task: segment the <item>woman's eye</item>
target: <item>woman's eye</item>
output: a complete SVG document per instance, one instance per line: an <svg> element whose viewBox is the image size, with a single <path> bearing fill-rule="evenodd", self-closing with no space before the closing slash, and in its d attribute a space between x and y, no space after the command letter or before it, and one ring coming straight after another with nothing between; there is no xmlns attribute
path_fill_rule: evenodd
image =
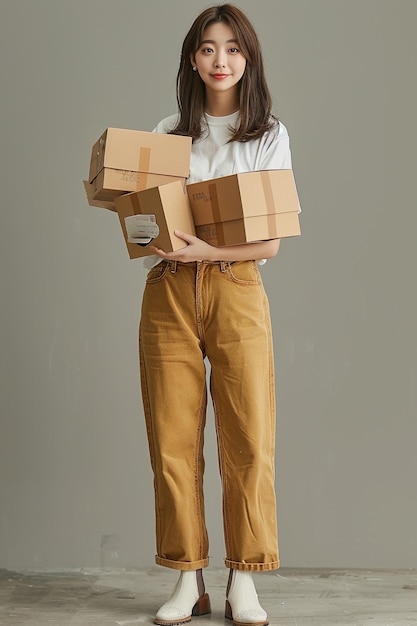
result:
<svg viewBox="0 0 417 626"><path fill-rule="evenodd" d="M212 53L213 51L213 49L211 48L203 48L202 51L204 53Z"/></svg>
<svg viewBox="0 0 417 626"><path fill-rule="evenodd" d="M239 49L235 48L232 48L228 51L234 54L239 53Z"/></svg>

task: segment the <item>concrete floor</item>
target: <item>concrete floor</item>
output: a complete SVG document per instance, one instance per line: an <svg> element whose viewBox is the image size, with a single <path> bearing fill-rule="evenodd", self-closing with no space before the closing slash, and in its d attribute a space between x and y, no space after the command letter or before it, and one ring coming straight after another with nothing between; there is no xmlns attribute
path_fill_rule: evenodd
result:
<svg viewBox="0 0 417 626"><path fill-rule="evenodd" d="M114 570L92 569L64 571L18 571L0 570L0 624L6 626L22 625L35 626L64 626L68 625L89 626L127 626L137 624L151 624L156 611L169 595L178 576L174 571L156 567L142 570ZM268 613L271 625L284 626L338 626L342 625L367 626L417 626L417 571L343 570L306 570L282 569L277 572L256 574L255 580L262 605ZM224 626L224 593L227 577L227 570L208 568L205 572L206 586L211 598L212 615L193 619L193 626Z"/></svg>

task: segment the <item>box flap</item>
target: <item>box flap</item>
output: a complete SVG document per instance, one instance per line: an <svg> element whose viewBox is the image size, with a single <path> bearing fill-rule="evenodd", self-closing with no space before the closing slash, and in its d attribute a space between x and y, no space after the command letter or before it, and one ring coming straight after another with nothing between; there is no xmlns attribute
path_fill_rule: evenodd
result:
<svg viewBox="0 0 417 626"><path fill-rule="evenodd" d="M83 180L84 189L86 193L88 204L91 206L109 209L112 211L116 211L115 203L111 201L100 200L94 199L94 189L92 184L85 180Z"/></svg>
<svg viewBox="0 0 417 626"><path fill-rule="evenodd" d="M209 224L203 224L196 227L197 236L208 243L215 246L227 246L272 239L277 239L301 235L298 213L294 211L285 213L280 213L247 217L241 219Z"/></svg>

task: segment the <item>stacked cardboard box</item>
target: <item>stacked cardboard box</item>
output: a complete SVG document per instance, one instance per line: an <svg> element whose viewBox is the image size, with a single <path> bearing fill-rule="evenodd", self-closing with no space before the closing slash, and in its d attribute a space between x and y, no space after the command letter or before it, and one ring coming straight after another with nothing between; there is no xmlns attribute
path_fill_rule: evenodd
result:
<svg viewBox="0 0 417 626"><path fill-rule="evenodd" d="M187 189L197 236L201 239L215 246L224 246L300 235L299 212L299 202L292 170L270 170L237 174L188 185Z"/></svg>
<svg viewBox="0 0 417 626"><path fill-rule="evenodd" d="M137 191L180 180L184 183L189 174L189 168L191 145L191 138L173 135L126 129L108 128L95 143L92 149L88 182L91 186L89 190L93 200L97 202L114 203L116 197L128 192Z"/></svg>
<svg viewBox="0 0 417 626"><path fill-rule="evenodd" d="M189 203L180 180L175 182L137 192L129 193L116 198L116 207L130 258L133 259L149 255L149 245L155 246L167 252L176 250L185 247L186 243L174 235L174 229L195 235L195 230ZM125 219L134 215L150 215L155 216L155 221L158 227L157 233L155 237L143 244L129 242Z"/></svg>

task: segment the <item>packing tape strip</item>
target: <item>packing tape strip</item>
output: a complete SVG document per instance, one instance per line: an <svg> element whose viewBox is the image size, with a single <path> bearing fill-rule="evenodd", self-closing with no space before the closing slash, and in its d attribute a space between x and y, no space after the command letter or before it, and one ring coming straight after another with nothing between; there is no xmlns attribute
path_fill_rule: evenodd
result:
<svg viewBox="0 0 417 626"><path fill-rule="evenodd" d="M151 148L147 147L142 147L139 151L138 172L136 189L139 190L147 188L147 180L150 167Z"/></svg>
<svg viewBox="0 0 417 626"><path fill-rule="evenodd" d="M268 231L270 239L274 239L279 238L279 236L277 222L279 219L279 214L269 214L266 216L267 220Z"/></svg>
<svg viewBox="0 0 417 626"><path fill-rule="evenodd" d="M211 207L212 208L213 220L214 223L220 223L221 219L219 203L217 192L217 186L214 182L208 185L209 196Z"/></svg>
<svg viewBox="0 0 417 626"><path fill-rule="evenodd" d="M264 170L261 174L261 179L265 201L265 203L267 214L271 214L276 213L279 209L275 205L274 197L272 189L271 180L268 172Z"/></svg>
<svg viewBox="0 0 417 626"><path fill-rule="evenodd" d="M138 195L137 193L132 193L129 197L132 208L133 214L140 214L142 213L139 200Z"/></svg>
<svg viewBox="0 0 417 626"><path fill-rule="evenodd" d="M222 222L219 222L215 225L217 237L217 241L219 246L225 246L225 240L224 227Z"/></svg>

